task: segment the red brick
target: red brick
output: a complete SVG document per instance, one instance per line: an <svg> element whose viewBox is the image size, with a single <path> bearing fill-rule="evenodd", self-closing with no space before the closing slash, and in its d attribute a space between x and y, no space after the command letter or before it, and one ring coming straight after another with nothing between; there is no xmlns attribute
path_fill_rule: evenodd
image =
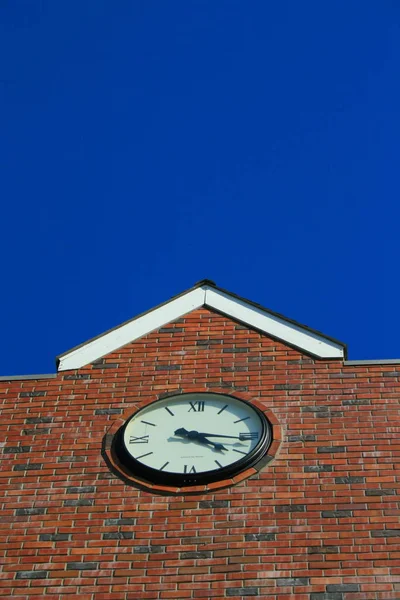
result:
<svg viewBox="0 0 400 600"><path fill-rule="evenodd" d="M400 459L398 403L400 388L399 378L382 375L398 369L392 365L350 366L337 361L312 360L279 342L243 327L204 308L185 316L182 323L171 324L176 333L155 331L106 357L106 362L119 364L118 369L93 369L90 365L77 372L90 374L91 379L65 380L67 373L59 373L55 379L0 382L0 396L5 416L0 424L1 440L7 446L31 446L30 453L2 454L0 550L3 565L1 598L28 598L35 595L60 600L72 595L101 600L183 598L225 598L226 587L258 587L258 600L309 600L310 593L324 593L327 586L358 582L361 592L346 593L346 600L393 599L399 596L400 575L398 546L400 537L393 534L399 521L399 485L396 480ZM273 425L274 441L268 453L276 457L258 472L254 467L234 478L194 488L142 485L136 477L130 477L130 485L110 473L100 453L104 434L114 435L126 418L167 391L207 391L235 394L261 408ZM51 433L21 436L21 430L46 427L40 424L26 425L26 418L52 417ZM47 571L47 579L14 579L18 571ZM309 586L276 586L277 579L308 578ZM227 507L198 508L201 500L229 500ZM44 508L45 514L15 516L15 508ZM212 558L181 559L180 552L212 552ZM134 518L132 525L104 526L104 519ZM181 365L181 370L165 372L154 370L156 362ZM67 494L67 487L95 486L95 493ZM64 500L94 499L93 506L64 506ZM71 562L98 564L94 570L66 569ZM162 547L161 552L137 554L134 549L151 544ZM132 539L103 539L103 534L119 532L133 533ZM98 408L123 408L123 414L95 415ZM195 342L210 338L225 340L223 344L212 344L206 349ZM40 534L67 534L70 538L39 541ZM41 464L42 469L15 471L14 465ZM21 399L20 392L45 391L47 395ZM247 347L246 353L223 353L223 347ZM365 482L337 483L336 478L363 477ZM322 516L325 511L351 511L350 516ZM344 446L344 452L317 452L323 447ZM389 495L366 495L366 490L395 490ZM315 436L315 440L289 441L294 436ZM286 384L300 385L302 389L275 389ZM254 362L257 356L272 357L272 361ZM275 534L275 539L256 539L263 534ZM286 512L275 512L277 505L289 507ZM304 511L288 510L302 504ZM331 377L347 373L356 377ZM317 470L305 473L305 466ZM325 553L326 546L337 550Z"/></svg>

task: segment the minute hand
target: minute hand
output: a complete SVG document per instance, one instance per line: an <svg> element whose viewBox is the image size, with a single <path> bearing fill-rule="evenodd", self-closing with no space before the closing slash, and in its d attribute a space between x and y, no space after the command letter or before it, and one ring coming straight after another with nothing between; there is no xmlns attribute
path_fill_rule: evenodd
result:
<svg viewBox="0 0 400 600"><path fill-rule="evenodd" d="M239 436L234 436L219 434L215 434L199 432L199 436L206 437L218 437L234 439L238 439L243 441L253 439L253 436L249 433L239 434Z"/></svg>

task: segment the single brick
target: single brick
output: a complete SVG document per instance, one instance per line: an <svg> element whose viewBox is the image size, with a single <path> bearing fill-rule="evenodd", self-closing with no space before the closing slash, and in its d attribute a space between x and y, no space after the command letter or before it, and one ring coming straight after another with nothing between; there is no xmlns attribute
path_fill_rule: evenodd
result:
<svg viewBox="0 0 400 600"><path fill-rule="evenodd" d="M164 546L156 545L151 545L147 546L134 546L133 548L133 552L137 554L139 554L146 553L144 554L153 553L161 553L165 552L165 548Z"/></svg>
<svg viewBox="0 0 400 600"><path fill-rule="evenodd" d="M63 502L63 506L68 507L92 506L94 505L94 499L79 499L75 500L66 500Z"/></svg>
<svg viewBox="0 0 400 600"><path fill-rule="evenodd" d="M346 447L342 446L332 446L334 447L326 446L321 446L317 448L317 453L337 453L346 452Z"/></svg>
<svg viewBox="0 0 400 600"><path fill-rule="evenodd" d="M288 436L288 440L292 442L303 441L314 441L316 440L316 436L311 434L307 435L306 434L304 435L290 435Z"/></svg>
<svg viewBox="0 0 400 600"><path fill-rule="evenodd" d="M315 412L326 412L330 410L328 406L322 405L324 406L307 406L301 407L301 412L306 412L306 413L310 412L314 413Z"/></svg>
<svg viewBox="0 0 400 600"><path fill-rule="evenodd" d="M92 368L99 369L116 369L119 367L119 363L107 363L103 362L105 363L92 363Z"/></svg>
<svg viewBox="0 0 400 600"><path fill-rule="evenodd" d="M261 356L255 357L253 356L248 358L248 362L268 362L273 361L276 359L272 356Z"/></svg>
<svg viewBox="0 0 400 600"><path fill-rule="evenodd" d="M360 590L360 585L358 584L328 584L326 587L327 592L340 592L344 593L349 592L359 592Z"/></svg>
<svg viewBox="0 0 400 600"><path fill-rule="evenodd" d="M274 385L274 387L275 390L301 390L302 388L303 387L299 384L278 384Z"/></svg>
<svg viewBox="0 0 400 600"><path fill-rule="evenodd" d="M84 456L60 456L59 458L58 456L57 462L61 463L68 462L84 462L86 461L86 457Z"/></svg>
<svg viewBox="0 0 400 600"><path fill-rule="evenodd" d="M23 434L26 435L34 435L47 434L51 432L51 429L47 428L37 428L33 429L29 429L23 430Z"/></svg>
<svg viewBox="0 0 400 600"><path fill-rule="evenodd" d="M98 569L98 563L96 562L71 562L66 564L66 569L69 570L94 570Z"/></svg>
<svg viewBox="0 0 400 600"><path fill-rule="evenodd" d="M186 552L181 552L180 555L181 559L201 559L212 558L213 553L210 551L190 551Z"/></svg>
<svg viewBox="0 0 400 600"><path fill-rule="evenodd" d="M68 534L40 534L39 537L39 541L56 541L54 542L61 541L70 541L72 535Z"/></svg>
<svg viewBox="0 0 400 600"><path fill-rule="evenodd" d="M362 399L364 400L358 399L353 399L349 400L343 400L342 403L343 406L363 405L370 405L371 403L371 401L367 399Z"/></svg>
<svg viewBox="0 0 400 600"><path fill-rule="evenodd" d="M332 373L328 375L329 378L336 379L346 379L355 378L357 374L353 373L345 373L341 372L339 373Z"/></svg>
<svg viewBox="0 0 400 600"><path fill-rule="evenodd" d="M37 571L18 571L17 570L15 579L46 579L48 576L48 572L43 570L39 570Z"/></svg>
<svg viewBox="0 0 400 600"><path fill-rule="evenodd" d="M95 415L109 415L120 414L122 413L122 409L120 408L115 408L113 409L96 409L95 411Z"/></svg>
<svg viewBox="0 0 400 600"><path fill-rule="evenodd" d="M277 586L285 587L290 586L294 587L295 586L305 586L309 585L309 578L300 577L298 578L278 578L276 581Z"/></svg>
<svg viewBox="0 0 400 600"><path fill-rule="evenodd" d="M382 373L384 377L399 377L400 375L400 371L392 371L390 372L384 372Z"/></svg>
<svg viewBox="0 0 400 600"><path fill-rule="evenodd" d="M305 466L304 468L304 472L307 473L315 473L328 472L332 472L333 470L333 466L331 465L314 465L312 466Z"/></svg>
<svg viewBox="0 0 400 600"><path fill-rule="evenodd" d="M18 516L39 515L44 515L47 509L43 508L22 508L20 509L16 509L15 513L17 517Z"/></svg>
<svg viewBox="0 0 400 600"><path fill-rule="evenodd" d="M385 537L395 537L400 536L400 529L395 529L391 530L387 529L385 530L381 530L371 531L371 536L376 538Z"/></svg>
<svg viewBox="0 0 400 600"><path fill-rule="evenodd" d="M46 396L46 392L44 391L33 391L31 392L21 392L20 395L21 398L28 398L37 397Z"/></svg>
<svg viewBox="0 0 400 600"><path fill-rule="evenodd" d="M29 464L23 464L15 465L13 468L14 471L36 470L41 470L43 466L43 464L39 463L33 463Z"/></svg>
<svg viewBox="0 0 400 600"><path fill-rule="evenodd" d="M88 493L92 493L96 492L96 487L94 486L80 486L76 487L69 487L65 490L67 494Z"/></svg>
<svg viewBox="0 0 400 600"><path fill-rule="evenodd" d="M335 511L322 511L322 517L327 518L340 518L351 517L352 515L352 511L350 510L337 510Z"/></svg>
<svg viewBox="0 0 400 600"><path fill-rule="evenodd" d="M276 533L259 533L257 534L246 534L245 537L245 541L275 541L276 537Z"/></svg>
<svg viewBox="0 0 400 600"><path fill-rule="evenodd" d="M281 513L290 512L303 512L307 511L305 505L295 504L293 505L279 505L275 506L275 512Z"/></svg>
<svg viewBox="0 0 400 600"><path fill-rule="evenodd" d="M136 523L136 519L134 518L108 518L110 519L105 519L104 524L105 526L126 525L135 525Z"/></svg>
<svg viewBox="0 0 400 600"><path fill-rule="evenodd" d="M246 366L238 366L234 367L223 367L221 368L221 372L244 372L248 371L248 367Z"/></svg>
<svg viewBox="0 0 400 600"><path fill-rule="evenodd" d="M336 477L335 479L335 483L340 484L362 483L366 482L365 481L365 477L357 476L346 476L344 477Z"/></svg>
<svg viewBox="0 0 400 600"><path fill-rule="evenodd" d="M185 331L184 328L172 327L163 327L158 330L159 333L181 333Z"/></svg>
<svg viewBox="0 0 400 600"><path fill-rule="evenodd" d="M204 339L196 341L196 345L199 346L205 346L219 344L217 345L223 344L223 340L221 339L211 339L203 340Z"/></svg>
<svg viewBox="0 0 400 600"><path fill-rule="evenodd" d="M322 418L341 417L343 416L343 412L337 411L328 411L326 412L319 412L315 414L316 418Z"/></svg>
<svg viewBox="0 0 400 600"><path fill-rule="evenodd" d="M103 533L102 535L102 539L105 540L112 540L129 539L133 539L133 532L114 532L112 533Z"/></svg>
<svg viewBox="0 0 400 600"><path fill-rule="evenodd" d="M31 417L33 418L28 418L25 420L26 424L35 424L52 423L53 420L52 417Z"/></svg>
<svg viewBox="0 0 400 600"><path fill-rule="evenodd" d="M160 371L168 371L179 370L181 369L181 365L156 365L155 368L155 370Z"/></svg>
<svg viewBox="0 0 400 600"><path fill-rule="evenodd" d="M308 547L307 551L308 551L309 554L335 554L339 553L339 547L337 546L314 546L312 547Z"/></svg>
<svg viewBox="0 0 400 600"><path fill-rule="evenodd" d="M10 454L14 453L16 454L30 452L31 450L31 446L10 446L8 447L4 447L3 449L3 453L6 454Z"/></svg>
<svg viewBox="0 0 400 600"><path fill-rule="evenodd" d="M259 588L255 587L249 587L245 588L226 588L225 591L227 596L258 596L259 594Z"/></svg>
<svg viewBox="0 0 400 600"><path fill-rule="evenodd" d="M388 496L395 495L396 493L396 489L369 489L365 490L365 495L368 496Z"/></svg>
<svg viewBox="0 0 400 600"><path fill-rule="evenodd" d="M81 380L90 379L90 374L76 374L74 375L66 375L64 378L64 380Z"/></svg>

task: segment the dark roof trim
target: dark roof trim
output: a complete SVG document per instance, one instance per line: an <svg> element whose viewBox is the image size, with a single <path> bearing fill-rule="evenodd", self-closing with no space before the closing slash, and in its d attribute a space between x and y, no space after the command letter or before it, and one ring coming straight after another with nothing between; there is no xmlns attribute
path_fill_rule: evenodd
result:
<svg viewBox="0 0 400 600"><path fill-rule="evenodd" d="M0 376L0 381L8 381L29 380L34 380L53 379L57 377L57 374L34 374L32 375L24 375L4 376Z"/></svg>
<svg viewBox="0 0 400 600"><path fill-rule="evenodd" d="M344 361L344 366L352 366L373 365L400 364L400 359L373 359L369 360L348 360Z"/></svg>

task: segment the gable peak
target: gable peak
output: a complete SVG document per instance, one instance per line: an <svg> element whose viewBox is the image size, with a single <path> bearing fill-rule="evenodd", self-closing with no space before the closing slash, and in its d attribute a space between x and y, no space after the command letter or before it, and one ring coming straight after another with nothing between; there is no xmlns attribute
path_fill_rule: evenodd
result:
<svg viewBox="0 0 400 600"><path fill-rule="evenodd" d="M321 359L346 359L346 346L341 342L316 331L217 286L213 280L202 279L189 289L158 306L64 353L57 358L58 370L62 371L80 368L157 329L201 307L205 307L219 313L314 357Z"/></svg>

